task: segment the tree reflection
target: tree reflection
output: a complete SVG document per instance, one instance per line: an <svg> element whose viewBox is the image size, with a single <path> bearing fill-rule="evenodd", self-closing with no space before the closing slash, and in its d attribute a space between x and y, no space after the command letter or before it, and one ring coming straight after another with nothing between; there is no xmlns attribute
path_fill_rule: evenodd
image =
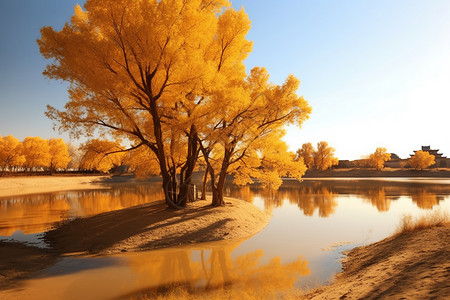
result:
<svg viewBox="0 0 450 300"><path fill-rule="evenodd" d="M431 193L426 191L421 191L411 196L412 200L419 208L424 209L432 209L433 207L434 206L439 204L439 201L443 201L444 197L440 195L436 195L435 193Z"/></svg>
<svg viewBox="0 0 450 300"><path fill-rule="evenodd" d="M241 291L245 290L264 294L286 290L293 288L298 276L305 276L310 274L307 261L300 257L293 262L282 264L280 257L273 257L266 265L260 262L264 254L263 250L258 250L233 258L232 252L242 241L225 241L208 244L202 244L203 248L187 247L178 249L156 250L145 253L133 254L130 259L131 268L136 274L141 286L147 287L135 293L144 294L151 296L169 292L175 288L181 287L190 294L195 294L221 290L229 288Z"/></svg>
<svg viewBox="0 0 450 300"><path fill-rule="evenodd" d="M375 206L379 212L386 212L390 209L391 201L386 197L386 193L384 187L379 187L381 188L374 189L370 189L367 191L367 195L365 195L365 200L372 204L372 206Z"/></svg>
<svg viewBox="0 0 450 300"><path fill-rule="evenodd" d="M155 184L150 185L121 186L116 186L111 189L99 190L75 191L70 192L52 193L6 197L0 200L0 236L10 236L15 232L19 230L26 234L40 233L49 230L53 224L68 219L78 217L89 216L124 208L164 199L164 196L159 185Z"/></svg>
<svg viewBox="0 0 450 300"><path fill-rule="evenodd" d="M328 217L334 214L338 205L337 196L351 195L356 196L371 204L380 212L385 212L389 211L392 202L403 196L411 197L412 201L421 209L431 209L450 194L450 186L437 184L426 184L402 182L367 180L350 180L340 181L336 180L324 181L314 181L312 180L299 183L292 181L285 181L279 190L263 189L257 185L241 187L234 186L230 186L228 190L228 195L251 202L258 197L263 199L265 209L271 209L283 206L285 201L298 206L305 216L313 216L317 210L319 217Z"/></svg>

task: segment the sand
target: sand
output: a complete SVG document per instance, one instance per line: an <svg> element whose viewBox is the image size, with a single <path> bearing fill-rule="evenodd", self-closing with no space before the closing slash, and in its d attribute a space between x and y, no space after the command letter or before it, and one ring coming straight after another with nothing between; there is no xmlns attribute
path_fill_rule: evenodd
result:
<svg viewBox="0 0 450 300"><path fill-rule="evenodd" d="M110 176L33 176L27 177L24 176L20 177L10 177L0 178L0 197L51 192L72 190L89 189L96 189L104 187L104 182L111 178Z"/></svg>
<svg viewBox="0 0 450 300"><path fill-rule="evenodd" d="M188 204L188 208L181 210L168 209L164 203L142 205L111 212L104 213L94 216L75 220L47 233L44 239L59 253L71 253L108 254L131 251L140 251L177 245L229 239L234 239L250 237L261 230L269 223L270 215L256 207L252 204L241 200L230 198L225 198L226 206L220 207L210 207L211 200L198 201Z"/></svg>
<svg viewBox="0 0 450 300"><path fill-rule="evenodd" d="M411 233L406 233L388 238L376 243L351 250L343 262L343 272L337 275L333 284L329 286L319 288L307 295L307 299L450 299L450 223L442 226L419 230Z"/></svg>

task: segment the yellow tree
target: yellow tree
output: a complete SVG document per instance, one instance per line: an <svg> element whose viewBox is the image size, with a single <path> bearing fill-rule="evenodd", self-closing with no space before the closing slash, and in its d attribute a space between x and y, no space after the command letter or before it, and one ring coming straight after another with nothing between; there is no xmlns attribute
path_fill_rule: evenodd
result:
<svg viewBox="0 0 450 300"><path fill-rule="evenodd" d="M384 164L385 162L390 160L392 154L386 153L386 148L378 147L374 153L370 154L368 161L370 165L378 170L380 170L384 168Z"/></svg>
<svg viewBox="0 0 450 300"><path fill-rule="evenodd" d="M50 165L50 161L51 159L49 150L50 148L47 140L45 140L39 137L26 137L23 142L23 153L25 157L26 163L25 161L24 167L30 171L34 169L41 168L48 168Z"/></svg>
<svg viewBox="0 0 450 300"><path fill-rule="evenodd" d="M67 166L67 169L76 170L78 170L80 167L81 160L82 156L79 147L78 147L71 143L69 143L67 144L68 148L68 152L70 157L70 161Z"/></svg>
<svg viewBox="0 0 450 300"><path fill-rule="evenodd" d="M216 206L223 205L223 188L225 183L226 175L234 170L239 170L239 165L233 167L234 164L244 164L249 174L259 167L258 160L264 157L264 149L277 142L284 132L282 127L287 124L295 124L299 126L310 116L311 108L304 99L296 94L300 82L291 74L282 85L269 84L269 76L265 68L255 67L245 80L232 82L229 86L222 90L217 91L210 97L208 105L220 110L220 114L207 115L210 124L200 135L200 146L210 175L213 198L212 204ZM265 169L270 173L265 172L268 180L275 183L274 179L282 173L270 171L270 167ZM286 150L282 155L289 155ZM252 164L245 162L252 159Z"/></svg>
<svg viewBox="0 0 450 300"><path fill-rule="evenodd" d="M237 184L244 184L253 183L252 177L258 179L263 185L275 190L282 184L282 177L288 177L299 179L299 181L307 169L302 160L297 160L294 153L288 151L288 146L281 138L284 132L280 131L268 134L256 141L248 151L249 155L245 157L240 161L231 166L229 172L234 175L234 182Z"/></svg>
<svg viewBox="0 0 450 300"><path fill-rule="evenodd" d="M422 170L434 164L435 162L435 156L426 151L424 151L420 150L415 152L414 156L413 156L409 159L409 163L411 167L416 169Z"/></svg>
<svg viewBox="0 0 450 300"><path fill-rule="evenodd" d="M107 141L103 140L93 139L80 146L80 148L84 154L82 157L80 165L81 168L87 170L95 170L103 172L107 172L114 167L121 166L124 158L126 154L123 150L119 143L115 142Z"/></svg>
<svg viewBox="0 0 450 300"><path fill-rule="evenodd" d="M5 170L13 167L22 166L25 162L25 157L22 152L23 152L23 147L21 142L16 138L10 135L3 138L0 136L0 163L1 171L0 176L2 176Z"/></svg>
<svg viewBox="0 0 450 300"><path fill-rule="evenodd" d="M86 0L85 12L79 6L75 6L75 13L70 22L59 32L47 27L41 28L41 37L38 41L41 53L47 59L51 60L44 73L48 78L65 80L71 83L69 90L70 100L62 111L49 106L46 115L54 120L61 130L65 130L76 136L84 134L89 136L97 130L117 138L130 141L132 150L145 146L156 155L163 181L166 203L171 207L177 208L185 206L188 187L199 153L197 141L198 131L196 119L200 110L194 109L207 99L212 87L220 86L245 72L243 61L251 50L251 43L244 38L251 25L244 11L234 12L227 0L145 0L139 1L117 0Z"/></svg>
<svg viewBox="0 0 450 300"><path fill-rule="evenodd" d="M315 166L318 170L322 170L322 171L330 168L334 165L337 165L339 161L338 160L334 155L335 148L329 147L327 142L323 141L322 141L317 144L317 149L314 154L314 162Z"/></svg>
<svg viewBox="0 0 450 300"><path fill-rule="evenodd" d="M302 146L302 148L298 149L296 153L297 155L297 159L298 159L302 158L306 166L310 169L314 168L314 156L315 150L311 143L304 143Z"/></svg>
<svg viewBox="0 0 450 300"><path fill-rule="evenodd" d="M60 138L53 138L48 141L50 158L50 172L52 173L58 169L63 169L67 168L68 163L72 160L69 154L68 147L64 141Z"/></svg>
<svg viewBox="0 0 450 300"><path fill-rule="evenodd" d="M127 156L124 159L123 163L129 166L129 171L133 172L138 178L142 178L147 177L153 175L159 175L160 171L158 162L154 153L147 148L142 147L135 150L129 152Z"/></svg>

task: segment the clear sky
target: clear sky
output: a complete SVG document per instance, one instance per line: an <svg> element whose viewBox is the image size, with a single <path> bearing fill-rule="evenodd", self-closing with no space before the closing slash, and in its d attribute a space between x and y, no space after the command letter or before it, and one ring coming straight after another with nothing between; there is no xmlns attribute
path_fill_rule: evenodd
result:
<svg viewBox="0 0 450 300"><path fill-rule="evenodd" d="M265 66L271 75L271 81L280 85L291 72L302 81L298 94L304 96L313 108L313 113L300 130L290 129L286 138L293 151L306 142L326 141L334 148L339 159L357 159L374 151L376 147L382 146L404 158L422 145L431 145L450 157L450 140L448 132L450 121L450 0L312 0L304 1L234 0L232 5L236 8L244 7L253 24L247 39L254 41L254 48L246 62L249 71L253 66ZM52 123L43 115L47 104L62 108L67 100L66 84L49 80L40 75L47 63L40 55L36 42L41 27L47 25L60 29L73 13L75 3L82 5L85 1L53 0L5 0L1 2L0 37L0 136L11 134L22 140L25 136L61 137L68 141L68 135L52 131Z"/></svg>

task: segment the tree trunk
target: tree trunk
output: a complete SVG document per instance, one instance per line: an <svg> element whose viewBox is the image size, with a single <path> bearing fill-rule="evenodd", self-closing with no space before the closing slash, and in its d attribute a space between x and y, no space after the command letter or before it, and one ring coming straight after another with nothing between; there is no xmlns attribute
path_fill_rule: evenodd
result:
<svg viewBox="0 0 450 300"><path fill-rule="evenodd" d="M165 197L165 201L168 207L174 209L182 209L183 207L178 206L176 202L176 197L175 199L176 194L174 195L172 191L173 183L173 181L171 177L170 177L167 173L165 177L163 174L163 189Z"/></svg>
<svg viewBox="0 0 450 300"><path fill-rule="evenodd" d="M179 192L177 205L182 206L180 207L185 207L188 201L189 188L191 184L192 177L195 166L197 162L199 152L197 131L194 125L191 125L190 130L188 136L188 149L186 158L186 162L181 170L180 175L180 188Z"/></svg>
<svg viewBox="0 0 450 300"><path fill-rule="evenodd" d="M206 168L204 174L202 183L201 200L206 200L206 192L207 182L208 172L208 168Z"/></svg>
<svg viewBox="0 0 450 300"><path fill-rule="evenodd" d="M224 206L225 204L223 197L223 192L226 179L227 172L228 166L228 161L230 161L226 158L230 156L226 154L224 158L224 159L217 183L213 182L212 183L213 193L213 197L211 205L214 206Z"/></svg>

